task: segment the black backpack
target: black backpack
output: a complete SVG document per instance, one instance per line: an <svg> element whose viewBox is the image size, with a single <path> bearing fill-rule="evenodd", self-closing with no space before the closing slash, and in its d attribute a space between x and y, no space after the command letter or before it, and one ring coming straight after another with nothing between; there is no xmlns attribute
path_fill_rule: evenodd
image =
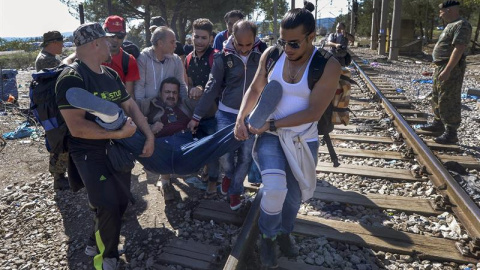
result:
<svg viewBox="0 0 480 270"><path fill-rule="evenodd" d="M319 135L323 135L323 140L326 144L333 163L335 168L339 166L338 158L334 149L329 134L334 129L334 125L332 121L333 107L331 102L320 119L317 126ZM326 65L329 59L332 55L324 49L317 49L317 50L313 57L310 65L308 71L308 85L311 91L315 84L321 77L324 71ZM266 66L267 76L273 68L279 58L283 52L283 48L279 46L275 46L269 53L266 59Z"/></svg>
<svg viewBox="0 0 480 270"><path fill-rule="evenodd" d="M49 152L58 154L68 152L66 142L66 138L69 132L66 124L58 108L56 101L56 95L55 88L57 79L64 70L68 68L74 68L78 73L80 69L77 61L71 65L61 65L54 68L48 68L32 74L33 79L30 85L29 93L30 101L30 108L38 122L44 127L46 138L46 147Z"/></svg>
<svg viewBox="0 0 480 270"><path fill-rule="evenodd" d="M134 56L135 60L136 59L139 57L140 53L140 51L137 45L130 41L124 41L122 45L122 49L129 54Z"/></svg>

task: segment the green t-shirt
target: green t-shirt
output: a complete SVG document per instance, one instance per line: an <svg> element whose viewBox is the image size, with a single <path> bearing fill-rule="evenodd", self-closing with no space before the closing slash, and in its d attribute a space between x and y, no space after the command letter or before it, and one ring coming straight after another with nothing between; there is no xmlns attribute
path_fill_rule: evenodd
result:
<svg viewBox="0 0 480 270"><path fill-rule="evenodd" d="M468 45L470 41L472 30L472 28L469 22L462 18L448 24L443 31L439 38L439 39L434 48L432 56L433 56L433 62L439 62L448 61L453 51L455 45L459 44L463 44Z"/></svg>

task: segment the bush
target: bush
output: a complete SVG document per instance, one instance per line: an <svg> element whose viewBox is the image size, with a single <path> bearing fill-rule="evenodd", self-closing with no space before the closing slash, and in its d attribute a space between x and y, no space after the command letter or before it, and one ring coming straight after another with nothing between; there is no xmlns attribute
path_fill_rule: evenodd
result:
<svg viewBox="0 0 480 270"><path fill-rule="evenodd" d="M14 53L2 55L0 55L0 67L3 69L26 69L30 67L34 67L35 63L35 60L38 54L38 52L17 52L19 53Z"/></svg>

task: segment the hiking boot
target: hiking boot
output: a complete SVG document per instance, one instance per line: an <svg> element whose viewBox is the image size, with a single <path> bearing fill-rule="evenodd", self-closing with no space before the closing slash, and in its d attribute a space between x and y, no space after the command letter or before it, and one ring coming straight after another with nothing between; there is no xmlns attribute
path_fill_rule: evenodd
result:
<svg viewBox="0 0 480 270"><path fill-rule="evenodd" d="M118 269L119 265L119 262L117 258L103 258L103 261L102 266L103 270L114 270Z"/></svg>
<svg viewBox="0 0 480 270"><path fill-rule="evenodd" d="M230 195L230 207L233 211L237 210L241 207L242 203L241 198L240 200L240 195Z"/></svg>
<svg viewBox="0 0 480 270"><path fill-rule="evenodd" d="M276 268L278 267L276 250L276 239L266 238L265 239L262 235L260 241L260 260L263 267L270 268Z"/></svg>
<svg viewBox="0 0 480 270"><path fill-rule="evenodd" d="M445 130L445 128L442 122L437 120L434 120L433 122L427 125L420 127L421 130L431 132L444 132Z"/></svg>
<svg viewBox="0 0 480 270"><path fill-rule="evenodd" d="M54 184L53 186L55 190L66 190L70 188L69 182L67 177L62 173L63 174L54 173Z"/></svg>
<svg viewBox="0 0 480 270"><path fill-rule="evenodd" d="M295 245L295 243L290 234L281 234L277 236L277 240L280 248L280 250L285 256L290 257L295 257L299 255L299 250Z"/></svg>
<svg viewBox="0 0 480 270"><path fill-rule="evenodd" d="M162 184L160 188L159 188L161 193L164 198L165 201L171 201L175 199L175 195L174 194L175 190L172 185L173 184L170 183L166 184Z"/></svg>
<svg viewBox="0 0 480 270"><path fill-rule="evenodd" d="M457 130L453 128L447 127L447 128L444 133L440 136L434 139L435 142L441 144L454 144L458 142L457 131Z"/></svg>
<svg viewBox="0 0 480 270"><path fill-rule="evenodd" d="M224 176L222 180L221 188L221 192L223 195L227 195L229 188L230 187L231 179L230 179L226 176Z"/></svg>

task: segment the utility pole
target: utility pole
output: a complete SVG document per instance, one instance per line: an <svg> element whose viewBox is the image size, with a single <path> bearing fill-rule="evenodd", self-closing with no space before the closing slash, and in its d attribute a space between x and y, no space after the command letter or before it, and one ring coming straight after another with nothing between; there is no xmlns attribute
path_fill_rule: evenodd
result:
<svg viewBox="0 0 480 270"><path fill-rule="evenodd" d="M381 9L380 8L381 4L381 0L373 0L373 6L372 21L371 34L371 38L370 49L373 50L377 50L378 46L378 35L379 29L378 31L379 25L380 13Z"/></svg>
<svg viewBox="0 0 480 270"><path fill-rule="evenodd" d="M357 16L358 6L357 0L352 0L351 13L350 30L350 35L351 33L354 37L356 30L356 20Z"/></svg>
<svg viewBox="0 0 480 270"><path fill-rule="evenodd" d="M79 4L79 10L80 24L84 24L84 9L83 4Z"/></svg>
<svg viewBox="0 0 480 270"><path fill-rule="evenodd" d="M291 0L291 9L295 9L295 0Z"/></svg>
<svg viewBox="0 0 480 270"><path fill-rule="evenodd" d="M109 16L113 15L112 1L111 0L107 0L107 4L108 12Z"/></svg>
<svg viewBox="0 0 480 270"><path fill-rule="evenodd" d="M380 22L379 39L378 54L380 55L384 55L386 51L386 35L387 23L389 7L389 0L382 0L381 15Z"/></svg>
<svg viewBox="0 0 480 270"><path fill-rule="evenodd" d="M401 9L402 5L402 0L394 0L393 18L391 35L390 36L390 45L389 60L398 60L399 51L400 43L401 17L402 11Z"/></svg>
<svg viewBox="0 0 480 270"><path fill-rule="evenodd" d="M315 0L315 28L317 28L317 19L318 5L318 0Z"/></svg>
<svg viewBox="0 0 480 270"><path fill-rule="evenodd" d="M273 35L274 39L273 40L273 44L276 44L278 36L278 28L277 23L278 25L277 19L278 13L278 9L277 4L278 6L278 0L274 0L273 2L274 6L273 5L274 10L273 19Z"/></svg>

